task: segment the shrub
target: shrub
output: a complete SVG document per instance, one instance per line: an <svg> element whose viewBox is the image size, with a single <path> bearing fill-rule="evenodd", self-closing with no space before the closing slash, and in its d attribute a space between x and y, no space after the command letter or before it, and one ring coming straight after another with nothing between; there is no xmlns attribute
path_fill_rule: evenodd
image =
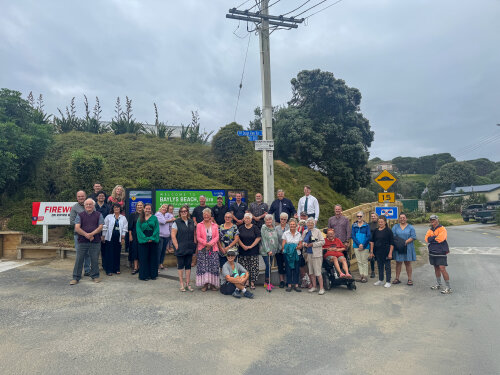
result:
<svg viewBox="0 0 500 375"><path fill-rule="evenodd" d="M102 180L104 174L104 160L102 156L93 154L87 154L81 150L77 150L71 154L70 165L70 170L75 190L81 189L83 190L90 189L94 180Z"/></svg>

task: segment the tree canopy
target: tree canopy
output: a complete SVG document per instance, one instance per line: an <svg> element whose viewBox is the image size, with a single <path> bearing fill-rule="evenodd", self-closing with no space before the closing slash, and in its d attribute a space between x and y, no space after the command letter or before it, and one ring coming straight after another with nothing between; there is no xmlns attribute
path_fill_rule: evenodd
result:
<svg viewBox="0 0 500 375"><path fill-rule="evenodd" d="M317 70L302 70L297 76L291 80L292 88L292 98L286 107L275 108L274 113L275 122L274 127L275 153L276 157L286 160L293 159L303 165L309 166L320 171L327 176L333 189L342 193L351 193L355 191L361 186L365 186L369 183L368 154L368 148L373 140L373 133L370 129L369 122L360 112L361 94L358 89L347 86L344 80L334 78L333 73ZM254 121L252 127L258 127L258 123Z"/></svg>
<svg viewBox="0 0 500 375"><path fill-rule="evenodd" d="M0 93L0 192L6 191L7 187L13 190L17 188L16 184L25 182L29 177L35 164L39 161L52 141L53 126L47 122L48 118L42 111L42 105L38 108L34 108L28 101L21 98L21 93L16 91L1 88Z"/></svg>
<svg viewBox="0 0 500 375"><path fill-rule="evenodd" d="M441 193L451 188L453 183L456 187L474 185L476 182L477 176L473 166L466 162L453 162L444 165L440 168L437 174L432 177L428 185L429 195L432 200L436 199Z"/></svg>

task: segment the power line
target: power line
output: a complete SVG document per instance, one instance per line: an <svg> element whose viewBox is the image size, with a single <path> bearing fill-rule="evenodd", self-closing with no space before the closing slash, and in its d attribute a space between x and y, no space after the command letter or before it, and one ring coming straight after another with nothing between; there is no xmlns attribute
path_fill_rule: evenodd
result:
<svg viewBox="0 0 500 375"><path fill-rule="evenodd" d="M500 133L496 134L494 134L485 138L474 144L467 146L459 151L456 157L457 158L462 157L469 154L474 152L481 148L482 148L491 144L495 144L496 142L500 141Z"/></svg>
<svg viewBox="0 0 500 375"><path fill-rule="evenodd" d="M234 122L236 122L236 118L239 102L241 92L242 88L242 83L243 81L246 64L248 53L250 42L251 37L251 33L249 33L248 36L248 40L247 47L246 51L245 56L241 78L239 86L238 96L237 97L237 101L234 114Z"/></svg>
<svg viewBox="0 0 500 375"><path fill-rule="evenodd" d="M296 8L286 13L282 14L283 16L292 13L301 8L305 5L311 1L312 0L308 0L303 3L303 4Z"/></svg>
<svg viewBox="0 0 500 375"><path fill-rule="evenodd" d="M245 1L236 7L238 9L239 8L250 1L252 0L247 0Z"/></svg>
<svg viewBox="0 0 500 375"><path fill-rule="evenodd" d="M343 1L344 0L339 0L325 7L318 11L313 13L310 15L305 18L308 19L316 14L317 14Z"/></svg>
<svg viewBox="0 0 500 375"><path fill-rule="evenodd" d="M304 11L292 17L294 17L294 18L299 16L316 7L329 0L323 0L321 1L315 5L314 5L311 7L310 7Z"/></svg>
<svg viewBox="0 0 500 375"><path fill-rule="evenodd" d="M281 1L282 0L278 0L269 5L268 6L265 10L267 10L268 9L277 3ZM264 11L264 9L262 9L261 12Z"/></svg>

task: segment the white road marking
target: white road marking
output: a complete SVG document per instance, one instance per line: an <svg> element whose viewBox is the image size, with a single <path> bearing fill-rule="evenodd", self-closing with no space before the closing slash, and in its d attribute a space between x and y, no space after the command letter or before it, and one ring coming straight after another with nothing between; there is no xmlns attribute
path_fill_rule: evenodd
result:
<svg viewBox="0 0 500 375"><path fill-rule="evenodd" d="M0 264L0 273L15 268L31 263L31 261L1 261Z"/></svg>
<svg viewBox="0 0 500 375"><path fill-rule="evenodd" d="M475 255L500 255L500 247L450 247L450 253L452 254Z"/></svg>

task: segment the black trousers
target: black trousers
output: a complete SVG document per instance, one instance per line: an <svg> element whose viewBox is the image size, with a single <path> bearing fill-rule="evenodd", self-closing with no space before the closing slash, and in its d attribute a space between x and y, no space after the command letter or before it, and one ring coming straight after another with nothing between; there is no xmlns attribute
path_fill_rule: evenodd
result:
<svg viewBox="0 0 500 375"><path fill-rule="evenodd" d="M386 255L382 257L377 257L377 263L379 276L379 280L382 281L384 280L384 270L385 268L386 278L386 282L390 282L391 280L391 260L386 259Z"/></svg>
<svg viewBox="0 0 500 375"><path fill-rule="evenodd" d="M147 242L149 243L139 244L138 252L139 264L139 279L144 280L151 279L155 279L158 275L158 243L154 242Z"/></svg>
<svg viewBox="0 0 500 375"><path fill-rule="evenodd" d="M282 253L278 253L276 254L275 255L276 262L278 269L278 273L281 275L286 275L285 262L284 254Z"/></svg>
<svg viewBox="0 0 500 375"><path fill-rule="evenodd" d="M103 267L106 273L115 273L120 271L120 265L121 243L119 238L118 241L112 239L111 241L105 241L106 248L104 254L103 263Z"/></svg>

